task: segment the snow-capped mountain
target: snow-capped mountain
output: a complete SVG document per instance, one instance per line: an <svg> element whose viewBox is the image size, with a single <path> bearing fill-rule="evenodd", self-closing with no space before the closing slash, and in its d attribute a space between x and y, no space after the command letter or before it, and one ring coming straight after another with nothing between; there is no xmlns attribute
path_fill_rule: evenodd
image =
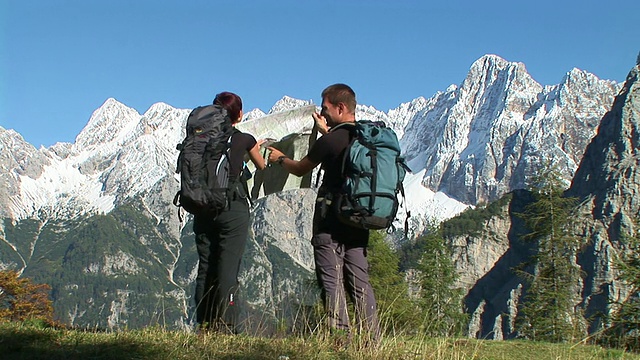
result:
<svg viewBox="0 0 640 360"><path fill-rule="evenodd" d="M292 109L301 107L312 104L312 101L308 101L296 99L288 96L284 96L283 98L277 101L271 109L268 114L272 114Z"/></svg>
<svg viewBox="0 0 640 360"><path fill-rule="evenodd" d="M179 183L174 172L178 153L175 146L184 138L184 126L190 109L176 109L164 103L153 104L143 115L112 98L95 111L73 144L59 143L51 147L36 149L14 131L0 128L0 192L0 214L6 220L0 227L0 269L15 268L40 278L54 286L64 307L61 321L108 326L130 325L135 318L130 308L155 301L130 290L136 280L138 288L155 285L177 305L172 320L176 325L188 322L190 287L194 276L195 261L190 227L180 222L172 202ZM411 210L411 236L418 236L429 221L447 219L478 203L491 201L512 190L525 188L529 176L544 159L554 159L570 180L601 118L611 105L620 85L577 69L570 70L559 85L544 87L533 80L522 63L511 63L492 54L475 61L461 85L454 85L428 99L419 97L385 113L363 103L357 106L357 119L382 120L395 130L400 139L404 155L413 171L405 180L406 199L398 218L404 219L404 211ZM310 216L294 215L294 209L311 209L312 196L307 189L295 194L274 194L259 200L254 211L248 259L242 277L256 292L247 301L253 304L270 304L272 314L288 293L282 289L296 289L296 278L311 276L308 245ZM248 126L283 112L311 105L311 101L299 100L285 96L267 114L258 109L246 112L243 121ZM95 293L89 306L75 299L74 288L92 288ZM108 278L110 282L106 289L94 290L94 281L84 275ZM91 262L83 263L77 257L77 249L83 249L82 256ZM276 278L282 279L282 288L272 288ZM274 212L272 206L279 206L288 211ZM108 324L103 310L110 307ZM58 282L73 273L73 280ZM292 241L273 241L282 237Z"/></svg>
<svg viewBox="0 0 640 360"><path fill-rule="evenodd" d="M422 184L435 191L442 191L466 204L492 201L511 190L525 188L527 179L546 158L561 165L567 180L571 178L589 140L594 136L599 120L609 108L619 87L615 82L602 80L593 75L577 69L570 70L559 85L544 87L533 80L522 63L512 63L493 55L486 55L473 64L466 78L460 86L453 86L418 105L419 111L407 123L402 141L403 150L411 168L415 171L426 169Z"/></svg>
<svg viewBox="0 0 640 360"><path fill-rule="evenodd" d="M383 121L396 130L401 140L404 154L414 173L424 173L422 184L433 192L440 192L462 203L470 205L494 200L510 190L526 187L525 181L544 157L562 163L567 179L571 177L586 145L593 135L599 120L609 107L619 86L615 82L600 80L593 75L577 69L570 70L559 85L543 87L530 78L522 63L512 63L493 55L488 55L475 62L461 86L453 86L429 99L417 98L385 113L365 105L358 105L357 118ZM153 104L143 115L111 98L95 111L73 145L57 144L50 148L37 150L23 141L16 133L3 131L3 164L10 176L4 180L4 188L17 194L5 197L6 205L0 208L6 217L17 219L27 218L44 209L67 209L73 213L85 211L107 212L118 204L118 200L130 198L146 190L171 173L177 154L175 146L184 135L183 127L189 109L175 109L164 103ZM274 105L269 114L304 106L312 102L285 97ZM259 110L251 110L245 120L260 115ZM408 184L416 183L410 175Z"/></svg>
<svg viewBox="0 0 640 360"><path fill-rule="evenodd" d="M106 213L122 202L150 189L159 181L167 177L175 165L176 154L175 146L184 135L184 123L189 110L175 109L164 103L153 104L143 115L111 98L94 112L85 128L78 135L74 144L57 144L48 149L36 150L15 136L3 136L3 156L9 158L13 153L13 158L4 165L8 169L7 188L14 189L15 195L8 198L8 205L1 208L5 216L16 220L33 217L39 218L73 216L95 212ZM11 148L21 150L13 152L5 151ZM19 166L10 167L12 162Z"/></svg>

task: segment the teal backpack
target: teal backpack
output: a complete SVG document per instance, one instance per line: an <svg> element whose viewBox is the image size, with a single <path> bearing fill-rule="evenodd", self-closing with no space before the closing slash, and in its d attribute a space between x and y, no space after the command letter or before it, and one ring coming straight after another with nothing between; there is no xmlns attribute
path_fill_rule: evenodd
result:
<svg viewBox="0 0 640 360"><path fill-rule="evenodd" d="M334 210L341 222L358 228L378 230L391 228L399 207L398 192L404 197L403 181L406 173L409 169L404 159L401 155L401 149L395 132L380 121L361 120L356 122L352 130L352 139L345 153L342 164L342 173L344 180L341 191L334 200ZM407 211L407 217L411 215Z"/></svg>

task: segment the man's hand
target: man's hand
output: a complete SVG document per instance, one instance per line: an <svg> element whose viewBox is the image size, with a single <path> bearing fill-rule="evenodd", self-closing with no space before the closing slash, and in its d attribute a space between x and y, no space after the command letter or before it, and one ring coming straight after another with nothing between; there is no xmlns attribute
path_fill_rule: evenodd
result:
<svg viewBox="0 0 640 360"><path fill-rule="evenodd" d="M297 176L302 176L313 170L314 167L319 164L313 162L306 156L300 160L295 160L289 158L279 150L270 146L266 148L271 151L268 156L268 163L279 163L285 171ZM282 161L278 161L281 157Z"/></svg>
<svg viewBox="0 0 640 360"><path fill-rule="evenodd" d="M270 152L268 156L268 162L271 163L275 163L277 162L279 157L284 156L284 154L279 150L273 147L269 146L267 148Z"/></svg>
<svg viewBox="0 0 640 360"><path fill-rule="evenodd" d="M327 123L325 117L320 114L316 112L315 111L312 115L319 132L323 135L327 134L328 132L328 128Z"/></svg>

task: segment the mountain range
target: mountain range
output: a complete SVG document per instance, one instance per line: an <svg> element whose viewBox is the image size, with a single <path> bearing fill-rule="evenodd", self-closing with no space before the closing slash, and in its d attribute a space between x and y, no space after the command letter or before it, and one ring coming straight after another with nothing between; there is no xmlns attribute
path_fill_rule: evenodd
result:
<svg viewBox="0 0 640 360"><path fill-rule="evenodd" d="M176 109L165 103L153 104L143 115L110 97L96 110L73 143L58 143L48 148L35 148L14 131L0 128L0 217L0 269L18 269L23 275L51 285L56 314L61 321L77 326L114 328L142 326L160 322L177 327L189 327L194 309L191 299L197 259L190 222L181 222L171 202L179 184L174 171L178 152L174 146L182 140L188 109ZM527 72L523 63L509 62L495 55L485 55L473 63L465 79L428 99L419 97L386 112L359 103L356 118L383 121L398 133L404 155L412 171L405 180L406 197L399 218L411 210L409 237L393 233L388 240L395 246L415 240L431 222L446 220L465 210L495 201L511 192L527 188L532 177L549 158L558 165L568 185L580 173L586 150L624 86L578 69L569 70L558 85L541 86ZM249 244L240 275L248 312L275 319L318 299L310 282L313 277L313 260L309 243L311 210L315 192L312 188L291 189L260 196L254 203ZM482 315L477 304L488 299L476 296L480 284L492 272L510 246L508 241L487 246L487 240L458 239L456 256L461 282L469 292L468 309L475 314L475 334L497 325L477 325ZM285 96L266 114L257 109L247 112L241 126L258 138L284 134L308 135L312 120L295 112L311 103Z"/></svg>

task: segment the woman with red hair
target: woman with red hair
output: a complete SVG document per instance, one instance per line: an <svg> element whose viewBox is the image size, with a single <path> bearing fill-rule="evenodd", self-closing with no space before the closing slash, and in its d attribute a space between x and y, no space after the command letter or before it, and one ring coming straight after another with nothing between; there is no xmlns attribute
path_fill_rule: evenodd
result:
<svg viewBox="0 0 640 360"><path fill-rule="evenodd" d="M199 259L195 293L196 311L196 320L202 330L212 330L233 333L238 333L238 312L237 305L238 275L241 259L244 252L249 229L249 210L248 195L242 186L236 186L231 192L231 198L228 208L215 216L195 215L193 228ZM231 139L229 154L230 169L229 174L231 179L239 177L244 170L244 160L246 153L257 169L265 169L265 161L259 150L262 141L258 142L253 136L235 129ZM213 103L222 106L226 111L234 126L240 122L243 115L241 97L228 91L217 94Z"/></svg>

